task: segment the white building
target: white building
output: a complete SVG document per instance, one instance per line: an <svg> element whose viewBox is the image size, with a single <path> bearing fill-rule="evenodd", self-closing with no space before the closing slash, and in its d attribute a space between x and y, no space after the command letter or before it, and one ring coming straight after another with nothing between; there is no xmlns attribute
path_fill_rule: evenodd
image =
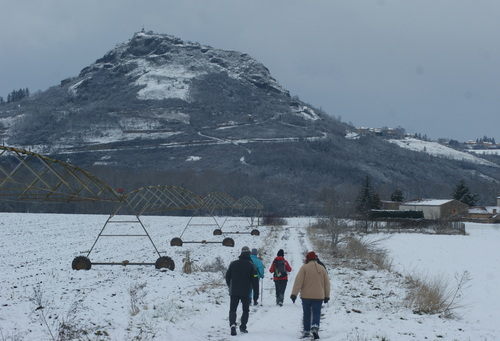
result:
<svg viewBox="0 0 500 341"><path fill-rule="evenodd" d="M423 199L401 203L398 210L405 211L411 210L414 211L422 211L425 219L436 219L458 217L465 216L468 212L468 205L453 199Z"/></svg>

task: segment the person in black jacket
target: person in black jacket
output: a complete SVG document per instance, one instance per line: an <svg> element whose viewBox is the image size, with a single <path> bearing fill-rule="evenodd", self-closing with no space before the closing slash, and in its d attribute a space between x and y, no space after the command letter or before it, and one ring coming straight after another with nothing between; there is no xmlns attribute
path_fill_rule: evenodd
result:
<svg viewBox="0 0 500 341"><path fill-rule="evenodd" d="M254 298L258 300L259 290L259 279L257 270L250 257L251 253L249 247L245 246L242 249L238 260L231 262L226 273L226 282L229 288L230 301L229 320L231 331L231 335L237 335L236 329L237 309L241 300L243 313L241 317L240 330L243 333L247 333L247 324L249 317L249 310L250 303L249 296L252 289L254 293Z"/></svg>

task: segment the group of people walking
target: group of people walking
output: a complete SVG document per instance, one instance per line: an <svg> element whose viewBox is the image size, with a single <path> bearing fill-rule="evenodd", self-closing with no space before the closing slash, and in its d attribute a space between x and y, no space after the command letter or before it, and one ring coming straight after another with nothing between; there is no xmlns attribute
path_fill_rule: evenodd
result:
<svg viewBox="0 0 500 341"><path fill-rule="evenodd" d="M231 335L237 335L237 309L240 301L242 305L242 313L239 327L240 333L248 333L247 326L250 308L250 304L258 305L260 279L264 279L264 265L258 257L258 250L254 248L250 251L249 247L244 246L238 259L230 263L226 275L226 282L229 288L230 301L229 320ZM303 264L295 277L290 298L294 304L300 292L303 311L303 337L312 337L319 339L319 328L322 304L328 302L330 298L330 283L326 269L317 256L315 252L311 251L307 253ZM292 271L290 264L285 258L284 250L280 248L269 269L272 274L275 286L276 304L281 307L284 302L285 293L288 281L288 273Z"/></svg>

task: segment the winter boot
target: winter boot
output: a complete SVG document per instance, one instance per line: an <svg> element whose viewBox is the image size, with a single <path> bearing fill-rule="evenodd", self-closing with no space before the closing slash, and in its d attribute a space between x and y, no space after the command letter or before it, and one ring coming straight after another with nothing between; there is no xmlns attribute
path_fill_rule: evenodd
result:
<svg viewBox="0 0 500 341"><path fill-rule="evenodd" d="M304 339L310 338L311 337L311 333L308 331L304 331L302 337Z"/></svg>
<svg viewBox="0 0 500 341"><path fill-rule="evenodd" d="M231 335L233 336L237 335L236 327L237 326L233 325L231 327Z"/></svg>
<svg viewBox="0 0 500 341"><path fill-rule="evenodd" d="M318 332L319 328L317 327L312 327L311 329L313 337L315 340L320 338Z"/></svg>
<svg viewBox="0 0 500 341"><path fill-rule="evenodd" d="M246 327L246 326L241 325L240 328L240 332L243 333L248 333L248 331Z"/></svg>

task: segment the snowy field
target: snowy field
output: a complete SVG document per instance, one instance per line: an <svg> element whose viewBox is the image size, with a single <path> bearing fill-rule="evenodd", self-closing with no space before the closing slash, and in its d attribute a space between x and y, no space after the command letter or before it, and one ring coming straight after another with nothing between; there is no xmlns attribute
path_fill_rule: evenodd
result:
<svg viewBox="0 0 500 341"><path fill-rule="evenodd" d="M261 340L298 340L301 332L301 312L300 299L294 304L288 299L295 274L303 261L305 252L313 249L305 231L314 218L287 218L288 225L281 227L259 226L260 236L250 236L247 220L222 219L217 222L227 234L222 236L213 236L215 222L211 218L188 226L189 217L140 217L161 255L172 257L176 265L175 271L158 270L151 266L94 265L90 271L70 269L73 258L89 251L109 216L102 215L76 215L0 213L1 250L0 281L0 340L54 340L62 326L67 326L66 331L76 331L83 340ZM326 264L332 281L331 302L324 306L320 334L322 340L450 340L499 340L500 272L500 225L466 224L468 236L447 236L408 234L395 235L381 242L389 250L395 270L403 274L441 275L453 279L455 274L469 271L472 279L463 294L465 307L459 310L460 319L450 320L436 316L416 315L402 305L405 295L404 278L388 271L360 270L333 267L321 250L315 250ZM228 322L229 299L223 278L224 270L245 245L260 249L266 269L281 247L293 268L283 308L275 305L274 286L268 272L263 282L262 305L251 308L248 334L230 336ZM89 257L92 262L155 262L158 256L151 243L139 237L100 237ZM182 267L188 251L195 270L192 274L183 274ZM183 241L205 241L214 243L187 243L180 247L170 246L170 239L181 236ZM220 243L227 235L235 240L235 248L225 247ZM225 265L221 269L216 270L217 258Z"/></svg>
<svg viewBox="0 0 500 341"><path fill-rule="evenodd" d="M488 165L494 167L499 167L495 163L488 161L477 156L475 156L480 154L478 153L471 154L464 151L459 151L433 141L425 141L418 139L408 137L401 140L397 139L389 140L389 142L396 144L401 147L404 148L419 152L425 152L431 155L445 158L455 160L459 160L479 164Z"/></svg>
<svg viewBox="0 0 500 341"><path fill-rule="evenodd" d="M485 154L496 155L500 155L500 149L472 149L468 152L479 155Z"/></svg>

